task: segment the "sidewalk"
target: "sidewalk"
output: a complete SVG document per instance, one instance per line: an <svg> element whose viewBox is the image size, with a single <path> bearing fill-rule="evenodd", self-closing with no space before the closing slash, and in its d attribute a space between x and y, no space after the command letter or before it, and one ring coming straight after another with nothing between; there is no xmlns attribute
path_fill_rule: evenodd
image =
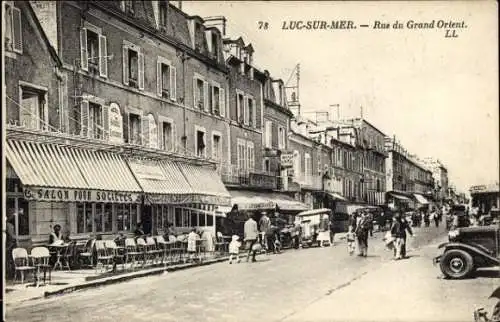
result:
<svg viewBox="0 0 500 322"><path fill-rule="evenodd" d="M82 269L70 271L65 270L52 272L52 284L35 287L30 279L22 285L9 283L5 287L5 295L4 300L7 306L15 305L22 302L66 294L79 290L122 282L136 278L167 273L194 267L197 267L225 261L229 258L225 256L223 257L206 259L202 262L178 264L169 266L165 266L160 264L132 271L127 267L123 272L119 263L116 273L96 273L96 269Z"/></svg>

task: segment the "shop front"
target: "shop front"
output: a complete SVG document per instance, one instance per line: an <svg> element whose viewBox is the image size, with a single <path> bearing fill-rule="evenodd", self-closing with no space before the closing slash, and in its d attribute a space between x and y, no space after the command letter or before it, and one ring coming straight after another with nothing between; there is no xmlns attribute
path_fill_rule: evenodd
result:
<svg viewBox="0 0 500 322"><path fill-rule="evenodd" d="M387 197L386 197L388 209L392 211L406 211L411 209L414 208L413 204L414 204L410 197L398 192L396 192L390 191L392 192L387 192Z"/></svg>
<svg viewBox="0 0 500 322"><path fill-rule="evenodd" d="M123 158L111 152L80 148L62 144L36 142L8 139L5 149L8 164L7 187L7 211L15 215L16 231L20 245L28 247L32 244L46 243L54 225L61 224L63 236L70 236L75 239L93 237L99 235L112 235L132 232L140 214L141 190Z"/></svg>
<svg viewBox="0 0 500 322"><path fill-rule="evenodd" d="M164 234L169 227L177 233L185 233L194 228L201 230L205 230L215 233L217 220L222 215L218 210L222 207L228 207L230 203L230 196L214 169L205 166L178 162L171 160L160 160L137 158L129 158L127 162L145 194L141 206L141 221L145 233Z"/></svg>

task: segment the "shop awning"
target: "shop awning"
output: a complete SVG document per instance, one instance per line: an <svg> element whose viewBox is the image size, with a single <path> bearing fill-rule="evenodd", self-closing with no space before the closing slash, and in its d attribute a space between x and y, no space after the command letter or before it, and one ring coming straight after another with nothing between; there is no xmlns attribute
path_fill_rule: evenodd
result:
<svg viewBox="0 0 500 322"><path fill-rule="evenodd" d="M343 201L347 201L348 200L341 195L337 193L333 192L326 192L326 194L330 196L332 199L337 200Z"/></svg>
<svg viewBox="0 0 500 322"><path fill-rule="evenodd" d="M419 194L416 194L415 192L414 196L418 203L419 203L423 205L429 204L428 200L423 196Z"/></svg>
<svg viewBox="0 0 500 322"><path fill-rule="evenodd" d="M192 189L194 194L198 195L206 203L218 205L230 205L231 201L231 196L224 185L219 174L212 168L185 163L177 163L180 169Z"/></svg>
<svg viewBox="0 0 500 322"><path fill-rule="evenodd" d="M392 193L390 193L391 196L397 199L401 200L410 201L410 198L407 197L400 194Z"/></svg>
<svg viewBox="0 0 500 322"><path fill-rule="evenodd" d="M230 190L232 204L237 205L239 210L266 210L278 208L279 211L286 212L298 212L308 210L310 208L305 204L299 201L294 200L293 198L283 194L271 192L260 192L241 190Z"/></svg>
<svg viewBox="0 0 500 322"><path fill-rule="evenodd" d="M54 144L12 140L8 140L5 149L7 159L24 186L24 194L27 199L43 201L69 201L110 202L138 202L141 189L124 160L118 155L105 151L97 151Z"/></svg>

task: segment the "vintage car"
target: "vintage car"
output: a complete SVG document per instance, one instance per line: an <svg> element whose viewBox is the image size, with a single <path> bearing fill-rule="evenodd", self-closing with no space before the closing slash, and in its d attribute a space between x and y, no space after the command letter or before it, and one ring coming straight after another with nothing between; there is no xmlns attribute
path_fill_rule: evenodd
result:
<svg viewBox="0 0 500 322"><path fill-rule="evenodd" d="M441 271L447 278L458 279L467 277L473 273L478 268L500 266L500 225L493 226L483 226L459 228L448 233L449 241L438 246L439 249L444 248L444 253L434 259L434 264L439 263Z"/></svg>

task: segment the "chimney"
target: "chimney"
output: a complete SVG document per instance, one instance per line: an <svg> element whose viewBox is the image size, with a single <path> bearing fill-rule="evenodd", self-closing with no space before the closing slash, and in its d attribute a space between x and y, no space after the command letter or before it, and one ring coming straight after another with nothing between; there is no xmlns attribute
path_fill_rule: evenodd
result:
<svg viewBox="0 0 500 322"><path fill-rule="evenodd" d="M57 15L57 8L58 2L54 1L29 1L34 11L36 16L40 23L51 44L58 53Z"/></svg>

